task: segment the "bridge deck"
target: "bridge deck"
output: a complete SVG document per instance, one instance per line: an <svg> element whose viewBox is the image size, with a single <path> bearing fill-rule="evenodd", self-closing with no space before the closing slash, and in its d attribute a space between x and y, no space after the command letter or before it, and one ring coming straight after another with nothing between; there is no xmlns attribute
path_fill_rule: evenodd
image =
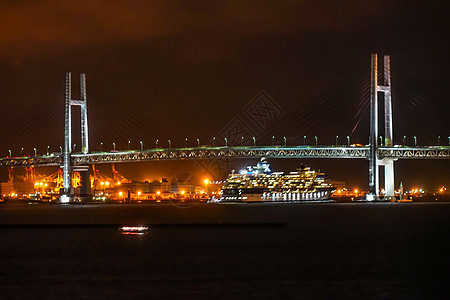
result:
<svg viewBox="0 0 450 300"><path fill-rule="evenodd" d="M246 147L203 147L189 148L155 149L103 152L94 152L85 154L81 153L76 153L72 154L72 161L73 165L97 164L102 163L136 162L143 161L166 160L201 159L230 158L257 158L261 157L272 158L331 158L335 159L342 158L347 159L354 158L367 159L369 152L369 146L356 147L338 146L301 146L279 147L265 146L259 147L248 146ZM413 159L450 159L450 146L423 146L421 147L379 147L377 150L378 158ZM55 166L62 165L63 162L61 153L52 153L54 154L34 157L22 157L4 158L0 159L0 167L35 166Z"/></svg>

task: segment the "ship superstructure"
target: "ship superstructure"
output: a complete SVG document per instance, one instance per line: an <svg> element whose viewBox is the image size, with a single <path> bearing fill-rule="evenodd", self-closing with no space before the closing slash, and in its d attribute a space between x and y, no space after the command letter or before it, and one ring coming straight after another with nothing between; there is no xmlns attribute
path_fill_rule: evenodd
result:
<svg viewBox="0 0 450 300"><path fill-rule="evenodd" d="M249 166L237 173L233 173L229 175L221 191L220 202L242 202L265 201L315 201L328 199L333 190L331 180L327 179L324 174L314 170L307 166L302 166L295 171L287 173L281 172L273 172L265 159L263 159L254 166Z"/></svg>

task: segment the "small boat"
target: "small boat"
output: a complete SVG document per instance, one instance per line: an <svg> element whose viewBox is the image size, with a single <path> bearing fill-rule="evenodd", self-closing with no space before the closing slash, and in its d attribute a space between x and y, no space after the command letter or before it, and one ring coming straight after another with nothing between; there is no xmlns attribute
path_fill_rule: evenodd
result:
<svg viewBox="0 0 450 300"><path fill-rule="evenodd" d="M144 226L124 226L120 228L120 232L121 230L122 234L137 235L142 235L148 232L148 227Z"/></svg>

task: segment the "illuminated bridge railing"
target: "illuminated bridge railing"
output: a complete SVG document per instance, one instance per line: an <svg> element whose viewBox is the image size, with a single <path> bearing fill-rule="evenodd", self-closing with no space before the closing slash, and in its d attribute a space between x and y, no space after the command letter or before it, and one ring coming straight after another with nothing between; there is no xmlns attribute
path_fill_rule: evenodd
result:
<svg viewBox="0 0 450 300"><path fill-rule="evenodd" d="M273 158L365 158L367 155L368 148L340 147L199 147L201 148L179 149L171 149L127 152L107 153L97 153L86 155L73 155L73 161L74 165L81 164L120 162L145 161L175 159L173 160L194 159L236 158L260 157Z"/></svg>
<svg viewBox="0 0 450 300"><path fill-rule="evenodd" d="M369 147L365 146L361 147L319 146L301 146L297 147L206 147L190 148L137 150L114 152L97 152L85 154L79 153L72 154L72 161L73 165L80 165L106 163L132 162L164 160L205 159L228 158L258 158L262 157L271 158L342 158L347 159L352 158L367 159L369 152ZM380 159L386 157L402 159L450 159L450 147L447 146L443 147L430 146L426 147L379 147L377 151ZM62 159L61 154L57 153L47 156L8 158L0 159L0 167L15 167L35 165L36 166L55 166L62 165Z"/></svg>
<svg viewBox="0 0 450 300"><path fill-rule="evenodd" d="M4 158L0 159L0 167L27 167L32 165L37 166L54 166L61 165L63 161L62 157L59 153L57 154L43 156L29 157L20 157Z"/></svg>

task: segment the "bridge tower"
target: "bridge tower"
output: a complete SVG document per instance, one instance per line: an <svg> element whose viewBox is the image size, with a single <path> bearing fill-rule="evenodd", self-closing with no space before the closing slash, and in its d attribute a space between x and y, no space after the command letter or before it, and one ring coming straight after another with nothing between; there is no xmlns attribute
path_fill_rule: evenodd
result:
<svg viewBox="0 0 450 300"><path fill-rule="evenodd" d="M379 101L378 96L381 91L384 95L384 128L385 134L384 145L379 146L393 147L393 134L392 101L390 69L390 57L387 55L384 56L383 69L383 85L378 85L378 61L377 54L372 54L371 59L371 78L370 121L370 139L369 143L370 147L369 156L369 188L370 192L367 197L368 200L377 200L379 193L379 166L384 166L385 180L385 193L386 199L390 199L394 198L394 158L388 158L378 159L377 151L378 147L378 105Z"/></svg>
<svg viewBox="0 0 450 300"><path fill-rule="evenodd" d="M71 124L72 106L81 106L81 139L82 153L89 153L88 130L87 105L86 88L86 77L84 73L80 73L80 92L81 100L73 100L71 93L71 73L66 71L65 90L65 123L64 140L63 167L63 172L64 188L63 193L60 198L60 203L66 203L70 202L70 199L73 194L72 183L71 177L72 179L73 166L71 165L72 141L72 131ZM88 167L80 166L75 170L81 173L83 193L81 194L87 194L87 173Z"/></svg>

